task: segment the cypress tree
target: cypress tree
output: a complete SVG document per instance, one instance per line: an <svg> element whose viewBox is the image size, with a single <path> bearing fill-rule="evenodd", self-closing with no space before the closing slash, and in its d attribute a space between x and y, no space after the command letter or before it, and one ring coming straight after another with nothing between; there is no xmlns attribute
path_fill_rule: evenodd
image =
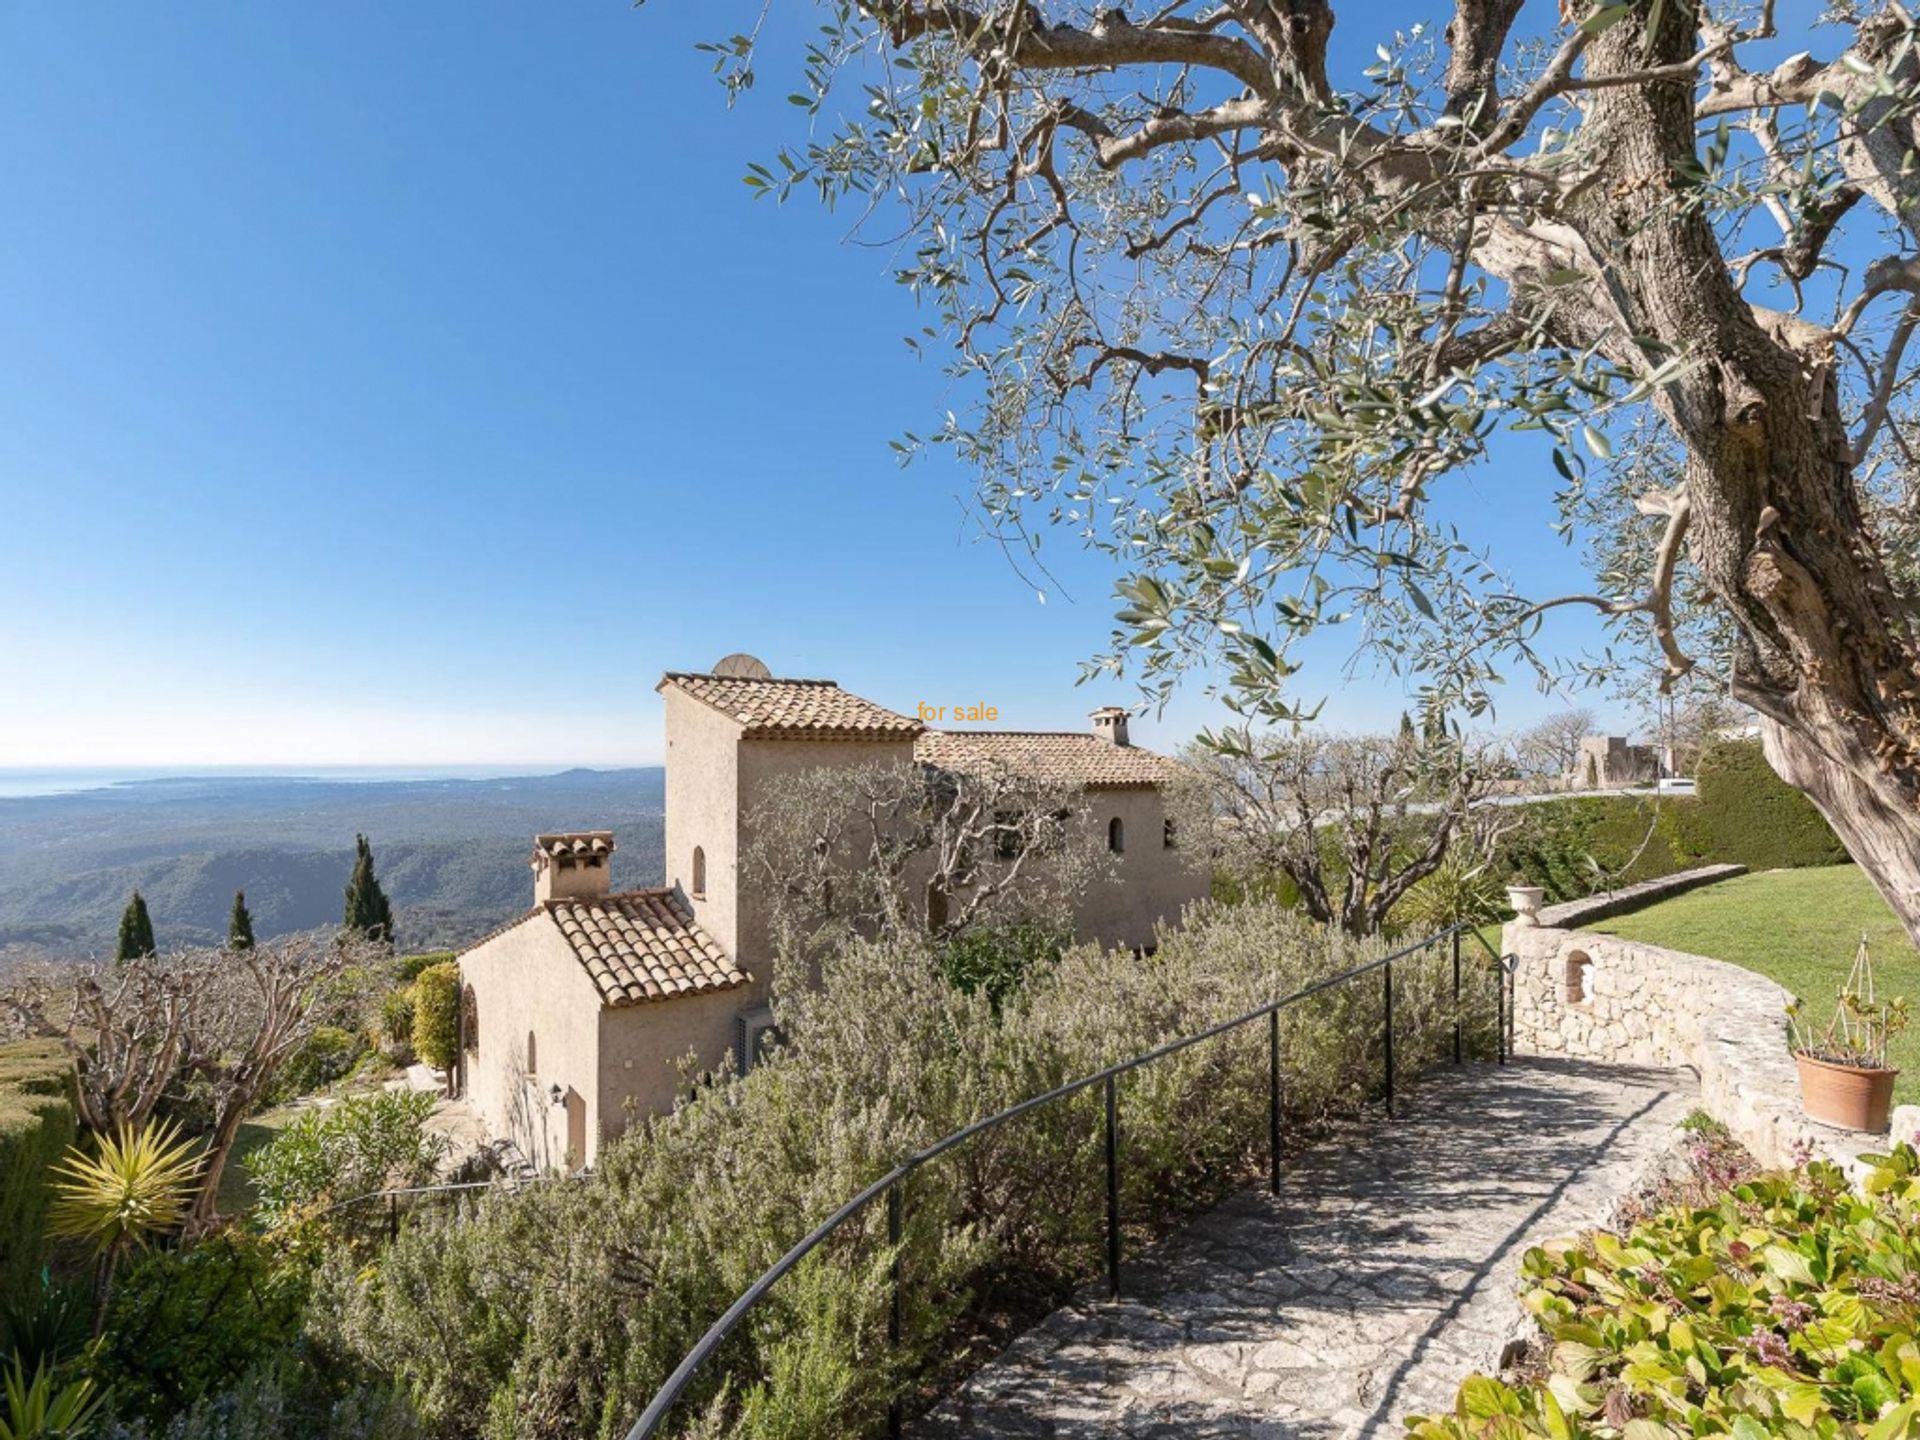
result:
<svg viewBox="0 0 1920 1440"><path fill-rule="evenodd" d="M343 929L370 940L391 943L393 936L392 910L374 872L374 860L370 845L365 835L356 835L356 863L345 892Z"/></svg>
<svg viewBox="0 0 1920 1440"><path fill-rule="evenodd" d="M136 889L122 915L119 927L115 960L122 962L153 955L156 950L155 937L146 904L140 892Z"/></svg>
<svg viewBox="0 0 1920 1440"><path fill-rule="evenodd" d="M236 951L253 949L255 941L250 913L246 904L243 891L236 890L229 918L228 949Z"/></svg>

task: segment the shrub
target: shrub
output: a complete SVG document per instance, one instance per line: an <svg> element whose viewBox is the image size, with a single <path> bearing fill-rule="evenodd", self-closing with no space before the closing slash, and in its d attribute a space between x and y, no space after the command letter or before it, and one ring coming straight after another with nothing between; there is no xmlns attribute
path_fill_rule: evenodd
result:
<svg viewBox="0 0 1920 1440"><path fill-rule="evenodd" d="M1849 859L1845 849L1812 802L1773 773L1757 741L1727 741L1712 746L1704 753L1697 771L1699 802L1712 834L1714 857L1717 861L1743 864L1754 870L1840 864Z"/></svg>
<svg viewBox="0 0 1920 1440"><path fill-rule="evenodd" d="M1504 838L1492 872L1501 876L1517 871L1545 891L1549 904L1580 898L1605 890L1673 874L1705 862L1712 850L1698 802L1686 797L1607 796L1560 799L1526 805L1517 828Z"/></svg>
<svg viewBox="0 0 1920 1440"><path fill-rule="evenodd" d="M403 1065L412 1063L415 1016L413 985L409 984L388 993L381 1002L379 1014L380 1039L383 1051L393 1063Z"/></svg>
<svg viewBox="0 0 1920 1440"><path fill-rule="evenodd" d="M18 1302L37 1289L46 1254L46 1222L51 1199L52 1166L76 1137L76 1121L69 1094L70 1068L66 1053L58 1041L36 1040L0 1045L0 1301Z"/></svg>
<svg viewBox="0 0 1920 1440"><path fill-rule="evenodd" d="M410 983L430 967L457 962L457 951L442 950L414 954L398 957L394 962L397 979L403 984Z"/></svg>
<svg viewBox="0 0 1920 1440"><path fill-rule="evenodd" d="M288 1349L299 1334L309 1288L309 1269L267 1241L231 1229L179 1250L151 1252L122 1273L115 1286L103 1334L89 1361L89 1373L112 1394L117 1413L158 1422L237 1383L249 1369Z"/></svg>
<svg viewBox="0 0 1920 1440"><path fill-rule="evenodd" d="M267 1229L276 1229L309 1218L326 1206L385 1188L428 1183L447 1152L447 1140L426 1130L436 1099L424 1092L382 1092L374 1095L349 1097L332 1106L299 1116L244 1161L258 1199L254 1218ZM339 1224L353 1230L354 1216L340 1216Z"/></svg>
<svg viewBox="0 0 1920 1440"><path fill-rule="evenodd" d="M1875 1163L1862 1198L1836 1168L1825 1165L1744 1181L1705 1206L1668 1208L1636 1224L1624 1238L1603 1232L1526 1254L1527 1305L1546 1335L1545 1378L1511 1386L1478 1374L1461 1386L1453 1415L1408 1422L1419 1440L1459 1440L1486 1435L1582 1440L1590 1435L1909 1435L1920 1407L1914 1326L1920 1268L1920 1157L1904 1145Z"/></svg>
<svg viewBox="0 0 1920 1440"><path fill-rule="evenodd" d="M1057 928L1031 921L1013 924L975 927L943 943L937 961L950 982L967 994L983 993L995 1009L1033 973L1056 962L1070 938Z"/></svg>
<svg viewBox="0 0 1920 1440"><path fill-rule="evenodd" d="M1498 918L1506 912L1502 884L1489 861L1474 847L1459 843L1449 850L1437 869L1414 884L1394 908L1390 915L1395 933L1416 937L1432 934L1462 923L1482 924Z"/></svg>
<svg viewBox="0 0 1920 1440"><path fill-rule="evenodd" d="M308 1366L309 1355L297 1347L294 1352L257 1366L229 1389L205 1396L166 1423L149 1425L143 1418L122 1419L103 1432L102 1440L328 1440L418 1440L422 1432L410 1406L388 1388L351 1383L334 1384Z"/></svg>
<svg viewBox="0 0 1920 1440"><path fill-rule="evenodd" d="M444 1073L450 1072L458 1061L459 1039L460 972L456 964L445 962L428 967L419 973L413 984L413 1021L412 1042L415 1053L425 1064Z"/></svg>
<svg viewBox="0 0 1920 1440"><path fill-rule="evenodd" d="M420 1214L367 1273L342 1256L328 1262L316 1311L363 1363L402 1385L434 1435L471 1435L473 1415L511 1416L518 1439L610 1431L628 1423L709 1322L805 1231L903 1156L972 1120L1382 953L1377 943L1342 941L1270 902L1200 908L1147 959L1080 946L1030 973L996 1013L982 986L971 993L947 981L938 951L917 942L856 943L824 959L819 989L775 986L788 1045L773 1060L605 1146L592 1176L488 1196L465 1224ZM871 1430L891 1393L950 1358L956 1315L1054 1302L1101 1264L1105 1200L1098 1089L986 1133L915 1174L905 1190L905 1371L889 1369L884 1341L885 1205L875 1205L776 1290L676 1414L684 1427L717 1402L714 1431L750 1440ZM1241 1182L1264 1158L1268 1100L1267 1027L1259 1023L1169 1056L1119 1086L1125 1150L1121 1202L1136 1244ZM1378 1092L1380 985L1368 978L1283 1011L1290 1133ZM1408 1073L1451 1049L1450 965L1437 953L1396 966L1399 1059ZM1491 1049L1491 986L1478 985L1469 1032Z"/></svg>
<svg viewBox="0 0 1920 1440"><path fill-rule="evenodd" d="M323 1026L316 1029L312 1036L282 1067L267 1097L270 1104L280 1104L325 1088L353 1073L370 1050L364 1038L352 1031L332 1026Z"/></svg>

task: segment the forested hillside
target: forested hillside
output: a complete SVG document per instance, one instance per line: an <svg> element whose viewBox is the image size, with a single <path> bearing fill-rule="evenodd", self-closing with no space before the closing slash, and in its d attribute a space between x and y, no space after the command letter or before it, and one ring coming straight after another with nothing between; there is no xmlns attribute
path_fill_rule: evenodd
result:
<svg viewBox="0 0 1920 1440"><path fill-rule="evenodd" d="M149 904L160 945L221 940L235 889L243 889L261 937L337 923L357 832L372 840L383 886L396 907L400 942L407 948L457 946L526 907L532 891L527 859L532 834L545 830L612 827L619 835L613 882L621 888L660 882L663 771L649 768L506 779L358 782L275 779L199 779L143 782L61 796L0 799L0 951L74 957L110 951L118 918L131 890L139 887Z"/></svg>

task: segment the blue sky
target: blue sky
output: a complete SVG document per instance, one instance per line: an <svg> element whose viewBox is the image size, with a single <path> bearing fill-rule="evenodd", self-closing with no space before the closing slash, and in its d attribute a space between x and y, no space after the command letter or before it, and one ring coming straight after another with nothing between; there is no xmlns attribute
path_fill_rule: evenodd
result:
<svg viewBox="0 0 1920 1440"><path fill-rule="evenodd" d="M11 218L0 234L0 603L0 765L605 764L659 759L658 674L747 648L785 674L828 675L887 704L990 702L1013 727L1080 727L1089 708L1133 693L1073 686L1077 663L1105 640L1112 575L1101 560L1049 546L1068 591L1043 605L962 522L966 476L934 466L897 469L886 441L939 415L951 398L936 364L911 360L900 337L921 323L883 251L844 243L845 222L809 204L755 201L739 176L801 121L778 79L730 113L693 43L750 24L758 0L588 0L548 7L422 2L403 6L13 6L0 9L0 174ZM1471 478L1459 500L1522 580L1563 588L1573 561L1547 530L1552 482L1531 446ZM1343 687L1334 651L1303 677L1341 725L1391 722L1401 704L1391 685ZM1170 746L1219 715L1194 688L1138 738ZM1377 31L1350 19L1336 38L1344 75L1370 61ZM1521 682L1499 720L1518 724L1554 706ZM796 34L806 7L783 0L776 26Z"/></svg>

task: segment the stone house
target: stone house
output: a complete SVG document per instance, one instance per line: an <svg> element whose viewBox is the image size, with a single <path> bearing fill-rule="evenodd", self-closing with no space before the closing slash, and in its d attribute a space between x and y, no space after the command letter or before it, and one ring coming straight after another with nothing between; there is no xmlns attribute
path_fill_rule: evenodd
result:
<svg viewBox="0 0 1920 1440"><path fill-rule="evenodd" d="M746 1069L772 1020L767 1004L772 965L769 905L741 875L753 808L781 779L820 768L892 761L925 763L963 772L971 766L999 764L1084 793L1086 822L1112 849L1113 876L1081 897L1074 922L1079 936L1113 946L1150 947L1157 926L1206 893L1208 873L1176 845L1162 794L1174 762L1130 744L1125 710L1096 710L1091 732L938 731L823 680L778 679L750 657L730 657L709 673L669 673L661 680L666 732L665 885L613 893L609 876L616 838L606 831L536 836L533 907L459 956L464 985L462 1085L486 1123L542 1168L591 1164L600 1143L624 1129L631 1113L664 1112L687 1092L680 1062L689 1055L707 1072L727 1062Z"/></svg>
<svg viewBox="0 0 1920 1440"><path fill-rule="evenodd" d="M1584 736L1579 743L1579 755L1568 783L1575 788L1595 787L1610 788L1647 784L1659 778L1662 769L1660 756L1655 747L1630 743L1623 736Z"/></svg>

